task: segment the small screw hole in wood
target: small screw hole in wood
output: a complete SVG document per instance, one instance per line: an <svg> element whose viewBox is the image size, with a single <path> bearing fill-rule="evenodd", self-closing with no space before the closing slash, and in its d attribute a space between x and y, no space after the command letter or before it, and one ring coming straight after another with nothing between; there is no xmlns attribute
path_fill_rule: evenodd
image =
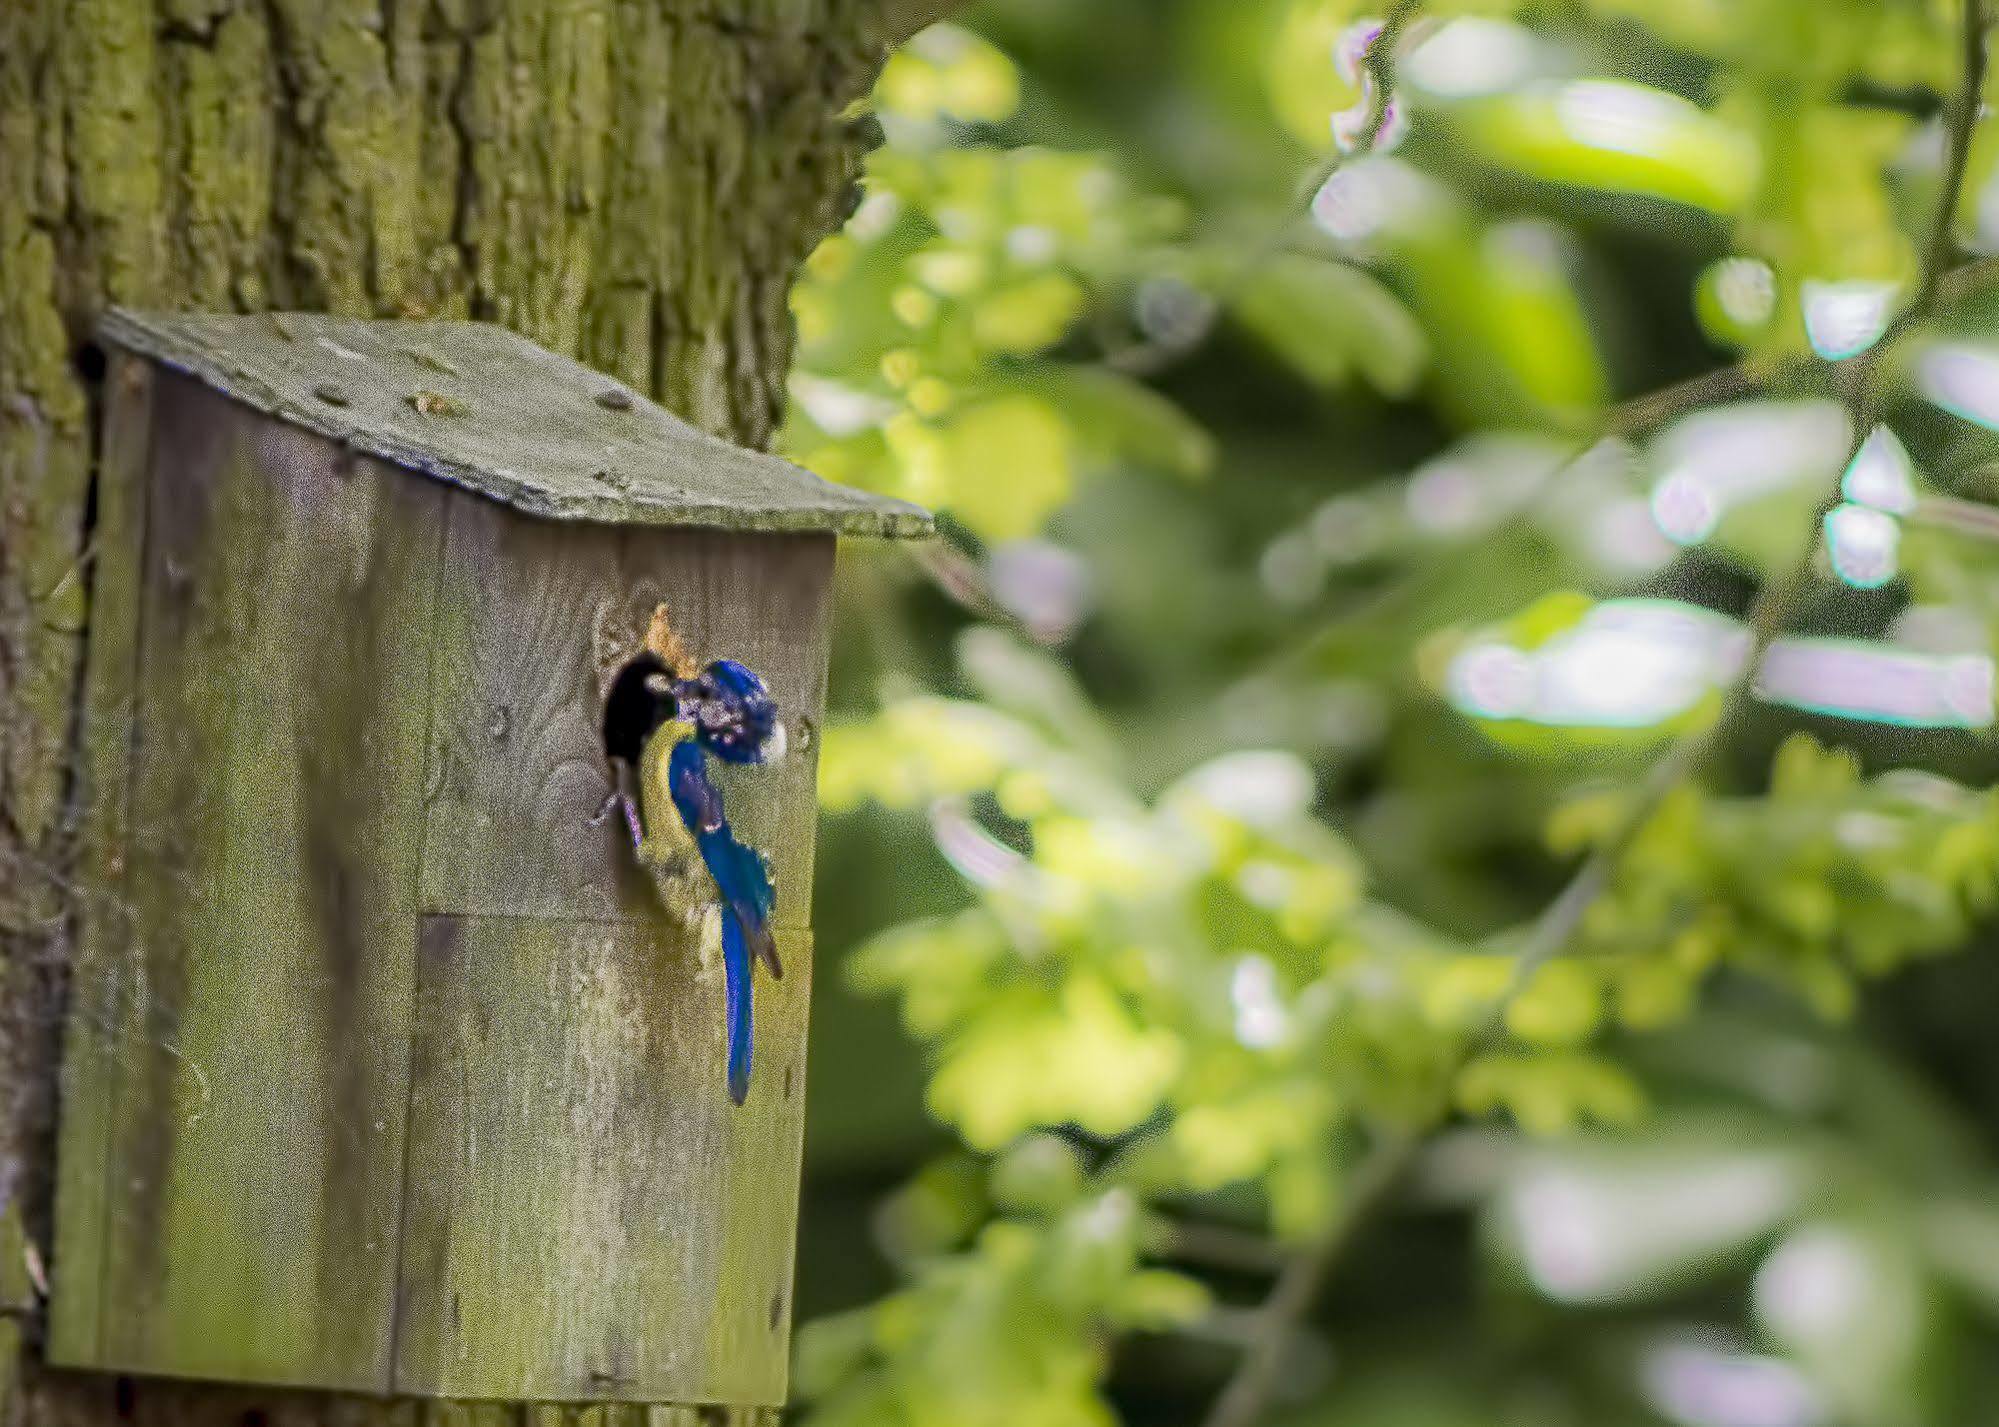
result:
<svg viewBox="0 0 1999 1427"><path fill-rule="evenodd" d="M808 715L803 715L797 719L795 727L797 748L801 752L809 750L813 743L816 732L815 721Z"/></svg>

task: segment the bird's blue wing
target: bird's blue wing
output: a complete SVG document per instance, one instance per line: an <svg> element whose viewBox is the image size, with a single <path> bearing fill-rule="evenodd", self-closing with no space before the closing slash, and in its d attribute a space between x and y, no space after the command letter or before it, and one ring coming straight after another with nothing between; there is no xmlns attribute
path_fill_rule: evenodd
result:
<svg viewBox="0 0 1999 1427"><path fill-rule="evenodd" d="M668 781L673 801L697 845L726 907L739 921L746 947L778 979L782 974L771 923L776 896L761 854L737 840L728 824L719 791L708 776L704 754L697 744L685 741L672 750Z"/></svg>

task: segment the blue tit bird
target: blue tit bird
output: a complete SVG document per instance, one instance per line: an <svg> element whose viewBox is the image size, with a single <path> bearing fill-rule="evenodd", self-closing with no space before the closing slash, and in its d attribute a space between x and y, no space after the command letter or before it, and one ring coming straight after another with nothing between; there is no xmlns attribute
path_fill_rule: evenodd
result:
<svg viewBox="0 0 1999 1427"><path fill-rule="evenodd" d="M693 905L719 901L724 978L728 1085L731 1099L740 1106L747 1096L752 1058L752 965L761 961L775 980L783 974L771 926L776 895L762 854L738 840L729 825L720 791L709 776L707 756L716 741L736 752L766 748L777 722L775 706L761 680L734 661L719 661L696 675L678 676L689 661L667 658L651 647L620 668L606 697L602 737L617 783L606 806L622 804L637 856L655 875L655 884L668 908L685 916ZM730 664L749 680L750 696L738 696L739 679L709 680L718 664Z"/></svg>
<svg viewBox="0 0 1999 1427"><path fill-rule="evenodd" d="M664 726L663 733L676 739L665 758L667 792L681 824L689 831L721 901L721 938L724 969L728 1083L732 1100L740 1106L748 1093L752 1048L752 959L763 964L774 980L783 977L771 923L776 896L763 855L736 839L728 823L719 791L709 777L705 755L688 721L676 720Z"/></svg>

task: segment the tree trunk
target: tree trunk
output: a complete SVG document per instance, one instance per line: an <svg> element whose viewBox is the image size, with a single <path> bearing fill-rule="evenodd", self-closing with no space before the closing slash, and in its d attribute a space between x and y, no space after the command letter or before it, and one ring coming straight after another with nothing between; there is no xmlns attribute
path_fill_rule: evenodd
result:
<svg viewBox="0 0 1999 1427"><path fill-rule="evenodd" d="M871 80L886 45L929 17L938 0L0 0L0 868L0 1427L113 1423L413 1427L422 1422L609 1427L729 1421L748 1415L683 1409L575 1409L397 1404L52 1373L36 1359L64 969L74 898L68 875L75 700L89 627L93 450L100 361L89 335L103 305L231 310L320 309L356 314L479 318L499 322L645 389L705 428L752 445L767 441L778 418L791 337L785 299L797 263L846 210L867 128L843 117Z"/></svg>

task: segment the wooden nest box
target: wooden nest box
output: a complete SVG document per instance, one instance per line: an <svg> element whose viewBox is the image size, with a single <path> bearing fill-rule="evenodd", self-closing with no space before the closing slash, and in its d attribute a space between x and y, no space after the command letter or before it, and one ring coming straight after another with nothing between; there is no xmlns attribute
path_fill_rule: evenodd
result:
<svg viewBox="0 0 1999 1427"><path fill-rule="evenodd" d="M778 1404L785 1392L804 1089L817 750L836 536L920 536L929 517L707 436L601 375L485 324L116 313L102 328L110 359L84 726L84 905L65 1058L50 1357L72 1367L356 1392L518 1400ZM783 763L725 770L719 780L736 833L770 859L785 979L758 981L756 1078L742 1109L725 1093L721 978L695 930L665 915L617 817L592 825L608 788L598 712L606 680L663 601L690 647L744 662L767 680L793 734Z"/></svg>

